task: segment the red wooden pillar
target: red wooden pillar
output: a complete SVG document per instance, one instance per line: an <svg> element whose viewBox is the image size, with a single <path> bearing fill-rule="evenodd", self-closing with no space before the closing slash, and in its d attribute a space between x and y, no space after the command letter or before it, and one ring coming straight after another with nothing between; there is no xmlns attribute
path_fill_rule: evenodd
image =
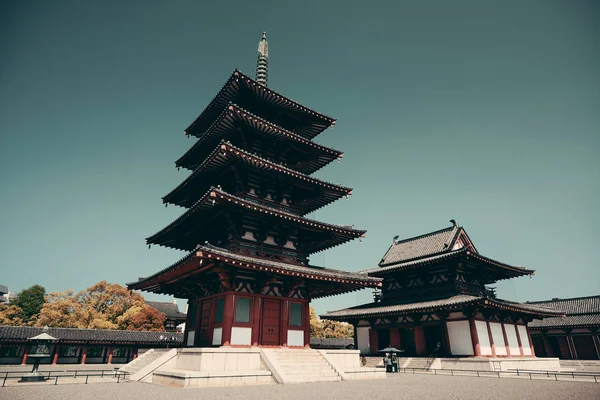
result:
<svg viewBox="0 0 600 400"><path fill-rule="evenodd" d="M255 297L253 304L254 304L253 313L252 335L251 342L253 346L258 346L259 342L260 324L261 323L260 319L261 315L262 299L259 297Z"/></svg>
<svg viewBox="0 0 600 400"><path fill-rule="evenodd" d="M109 346L108 349L108 359L107 364L112 364L113 352L113 346Z"/></svg>
<svg viewBox="0 0 600 400"><path fill-rule="evenodd" d="M489 321L486 321L486 323L488 334L490 344L491 348L492 356L494 357L496 356L495 345L494 343L492 334Z"/></svg>
<svg viewBox="0 0 600 400"><path fill-rule="evenodd" d="M395 348L400 349L401 346L400 341L400 335L399 328L395 327L391 327L393 328L390 328L390 345Z"/></svg>
<svg viewBox="0 0 600 400"><path fill-rule="evenodd" d="M469 319L470 330L472 342L475 357L476 356L481 356L480 342L479 341L475 320L472 318Z"/></svg>
<svg viewBox="0 0 600 400"><path fill-rule="evenodd" d="M528 328L526 326L526 330L528 337L528 339L531 351L532 357L535 357L535 352L533 342L531 338L530 332Z"/></svg>
<svg viewBox="0 0 600 400"><path fill-rule="evenodd" d="M544 349L546 353L546 357L556 357L553 350L548 341L548 339L546 335L544 334L542 337L544 345Z"/></svg>
<svg viewBox="0 0 600 400"><path fill-rule="evenodd" d="M377 330L371 327L369 330L369 337L370 353L372 354L376 354L378 349L378 345Z"/></svg>
<svg viewBox="0 0 600 400"><path fill-rule="evenodd" d="M304 313L303 317L303 321L302 321L304 329L304 346L308 348L310 347L310 313L309 302L305 302L303 306Z"/></svg>
<svg viewBox="0 0 600 400"><path fill-rule="evenodd" d="M87 353L87 346L83 346L82 351L81 365L86 363Z"/></svg>
<svg viewBox="0 0 600 400"><path fill-rule="evenodd" d="M224 306L223 318L222 325L222 346L229 346L231 339L232 327L234 315L233 314L235 296L231 293L226 293L225 297Z"/></svg>
<svg viewBox="0 0 600 400"><path fill-rule="evenodd" d="M514 324L514 326L516 333L517 340L519 348L520 356L524 356L523 348L522 347L522 343L520 337L519 329L517 324Z"/></svg>
<svg viewBox="0 0 600 400"><path fill-rule="evenodd" d="M425 335L424 334L424 330L422 326L415 326L413 330L414 331L414 335L415 345L417 355L426 355L427 352Z"/></svg>
<svg viewBox="0 0 600 400"><path fill-rule="evenodd" d="M288 333L289 323L289 300L282 300L281 316L280 343L283 346L287 346Z"/></svg>
<svg viewBox="0 0 600 400"><path fill-rule="evenodd" d="M61 345L57 344L54 349L53 359L52 360L52 365L56 365L58 360L60 348L60 346Z"/></svg>
<svg viewBox="0 0 600 400"><path fill-rule="evenodd" d="M133 359L134 361L137 357L138 355L138 350L137 349L132 351L134 352L133 355Z"/></svg>
<svg viewBox="0 0 600 400"><path fill-rule="evenodd" d="M21 365L25 365L26 364L29 352L29 347L28 345L24 345L25 348L22 360Z"/></svg>
<svg viewBox="0 0 600 400"><path fill-rule="evenodd" d="M501 323L502 331L506 350L506 354L507 356L511 356L510 348L506 332L505 325L502 321Z"/></svg>

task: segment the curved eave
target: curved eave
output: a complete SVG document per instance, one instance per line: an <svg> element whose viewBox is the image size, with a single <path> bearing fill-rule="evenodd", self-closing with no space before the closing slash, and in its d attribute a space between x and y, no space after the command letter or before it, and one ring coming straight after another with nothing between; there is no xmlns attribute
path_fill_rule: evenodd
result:
<svg viewBox="0 0 600 400"><path fill-rule="evenodd" d="M228 80L202 113L195 120L186 130L190 134L196 135L200 134L206 130L218 115L228 102L235 102L241 90L249 90L252 94L255 100L272 107L287 111L297 118L304 120L310 121L310 125L297 129L296 133L308 139L311 139L335 123L335 119L329 117L305 107L294 101L281 95L265 86L260 84L237 70L235 70Z"/></svg>
<svg viewBox="0 0 600 400"><path fill-rule="evenodd" d="M395 309L386 310L382 309L389 306L382 306L381 303L374 303L372 308L367 309L363 312L359 309L347 309L329 312L320 316L321 318L330 320L345 321L357 320L367 318L377 318L395 316L399 316L432 312L443 310L452 310L464 308L466 306L475 304L480 300L471 296L462 296L466 298L464 301L459 301L449 304L440 304L420 306L404 310L393 310Z"/></svg>
<svg viewBox="0 0 600 400"><path fill-rule="evenodd" d="M532 307L524 304L518 303L514 303L502 301L491 299L485 299L480 302L481 305L485 307L491 307L497 309L536 316L545 317L554 317L563 315L563 313L555 310L544 309L540 307Z"/></svg>
<svg viewBox="0 0 600 400"><path fill-rule="evenodd" d="M303 215L310 213L342 197L352 194L352 188L341 186L311 177L246 151L228 143L221 142L203 163L177 187L168 194L162 198L163 202L190 208L198 199L199 195L185 196L186 189L193 187L192 193L204 192L215 181L201 185L203 174L216 170L225 168L235 160L241 161L254 168L287 176L297 183L313 186L323 191L323 195L302 203L298 206L294 207Z"/></svg>
<svg viewBox="0 0 600 400"><path fill-rule="evenodd" d="M233 253L213 246L199 246L191 252L176 263L153 275L140 281L126 284L129 289L143 290L162 294L161 288L165 285L182 278L201 271L212 265L217 261L225 263L233 267L278 275L302 278L316 282L327 283L327 288L311 294L311 298L325 297L357 290L369 287L378 287L382 284L379 278L373 278L354 273L296 265L260 259ZM333 288L334 284L339 285Z"/></svg>
<svg viewBox="0 0 600 400"><path fill-rule="evenodd" d="M529 275L533 275L536 271L520 267L512 266L472 252L467 247L457 250L426 257L419 259L410 261L406 261L398 264L369 269L361 272L374 276L386 276L400 271L404 271L453 259L461 259L468 263L474 261L481 263L497 271L496 280L510 279L516 277Z"/></svg>
<svg viewBox="0 0 600 400"><path fill-rule="evenodd" d="M208 206L215 206L215 203L228 204L234 207L240 207L245 210L267 216L271 216L285 220L296 224L309 230L329 232L331 235L329 240L319 242L306 252L309 254L319 252L336 246L356 238L363 238L366 232L365 230L358 230L343 226L324 223L279 210L238 197L227 193L220 189L213 187L187 211L166 227L160 231L146 239L146 244L155 244L187 251L192 250L198 243L191 245L183 245L177 242L177 233L172 233L179 225L193 217L193 214L197 211Z"/></svg>
<svg viewBox="0 0 600 400"><path fill-rule="evenodd" d="M302 148L307 152L315 153L314 158L305 162L301 165L288 167L307 174L313 173L336 159L340 159L344 155L341 151L316 143L257 116L235 104L229 104L210 127L201 135L196 143L181 157L174 163L178 167L193 169L198 165L205 152L205 147L220 140L227 140L241 128L247 128L263 136L272 137L277 140L289 141Z"/></svg>

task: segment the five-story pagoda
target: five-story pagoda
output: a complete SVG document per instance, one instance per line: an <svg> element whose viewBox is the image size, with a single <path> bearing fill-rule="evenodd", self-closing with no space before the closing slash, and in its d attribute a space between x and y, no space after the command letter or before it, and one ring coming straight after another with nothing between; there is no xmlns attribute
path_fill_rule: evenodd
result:
<svg viewBox="0 0 600 400"><path fill-rule="evenodd" d="M308 265L309 255L364 236L365 231L348 226L330 224L306 218L307 214L351 193L352 189L320 180L311 176L317 170L342 156L342 152L315 143L312 139L333 124L335 120L305 107L267 88L268 49L265 34L260 41L256 81L236 70L208 106L184 132L199 139L175 164L193 171L183 182L163 198L163 202L188 208L183 214L169 225L147 239L147 243L189 251L187 255L168 268L127 286L132 289L172 295L189 300L185 336L185 346L257 345L270 346L308 346L310 341L309 303L312 299L380 285L380 278Z"/></svg>

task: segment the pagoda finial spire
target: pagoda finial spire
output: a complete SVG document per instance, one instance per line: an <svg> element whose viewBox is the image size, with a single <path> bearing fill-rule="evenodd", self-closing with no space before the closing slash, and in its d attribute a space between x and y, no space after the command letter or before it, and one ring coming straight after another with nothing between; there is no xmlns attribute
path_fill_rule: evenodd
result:
<svg viewBox="0 0 600 400"><path fill-rule="evenodd" d="M258 56L256 72L256 82L262 85L267 86L268 80L268 43L266 39L266 32L263 31L262 38L259 42L258 49Z"/></svg>

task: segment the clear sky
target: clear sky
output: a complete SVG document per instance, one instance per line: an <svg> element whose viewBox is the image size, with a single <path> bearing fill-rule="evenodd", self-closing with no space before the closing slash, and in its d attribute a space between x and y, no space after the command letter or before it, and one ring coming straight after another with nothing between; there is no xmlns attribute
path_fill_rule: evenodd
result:
<svg viewBox="0 0 600 400"><path fill-rule="evenodd" d="M338 120L336 126L317 137L316 141L345 151L345 157L316 173L319 178L353 187L354 194L315 213L312 217L368 230L367 237L313 256L310 263L354 271L376 266L396 235L405 238L447 227L452 217L464 226L482 255L537 270L533 279L521 278L498 283L499 296L519 301L600 294L600 26L598 1L279 1L275 2L241 1L1 1L0 7L0 283L15 291L40 283L49 291L80 290L102 280L123 284L161 270L181 257L181 252L154 246L149 251L143 238L157 232L184 211L177 207L164 208L159 200L190 173L174 169L174 161L194 143L182 133L216 94L235 67L253 77L258 40L265 29L270 45L270 88ZM371 301L370 290L314 301L318 313Z"/></svg>

